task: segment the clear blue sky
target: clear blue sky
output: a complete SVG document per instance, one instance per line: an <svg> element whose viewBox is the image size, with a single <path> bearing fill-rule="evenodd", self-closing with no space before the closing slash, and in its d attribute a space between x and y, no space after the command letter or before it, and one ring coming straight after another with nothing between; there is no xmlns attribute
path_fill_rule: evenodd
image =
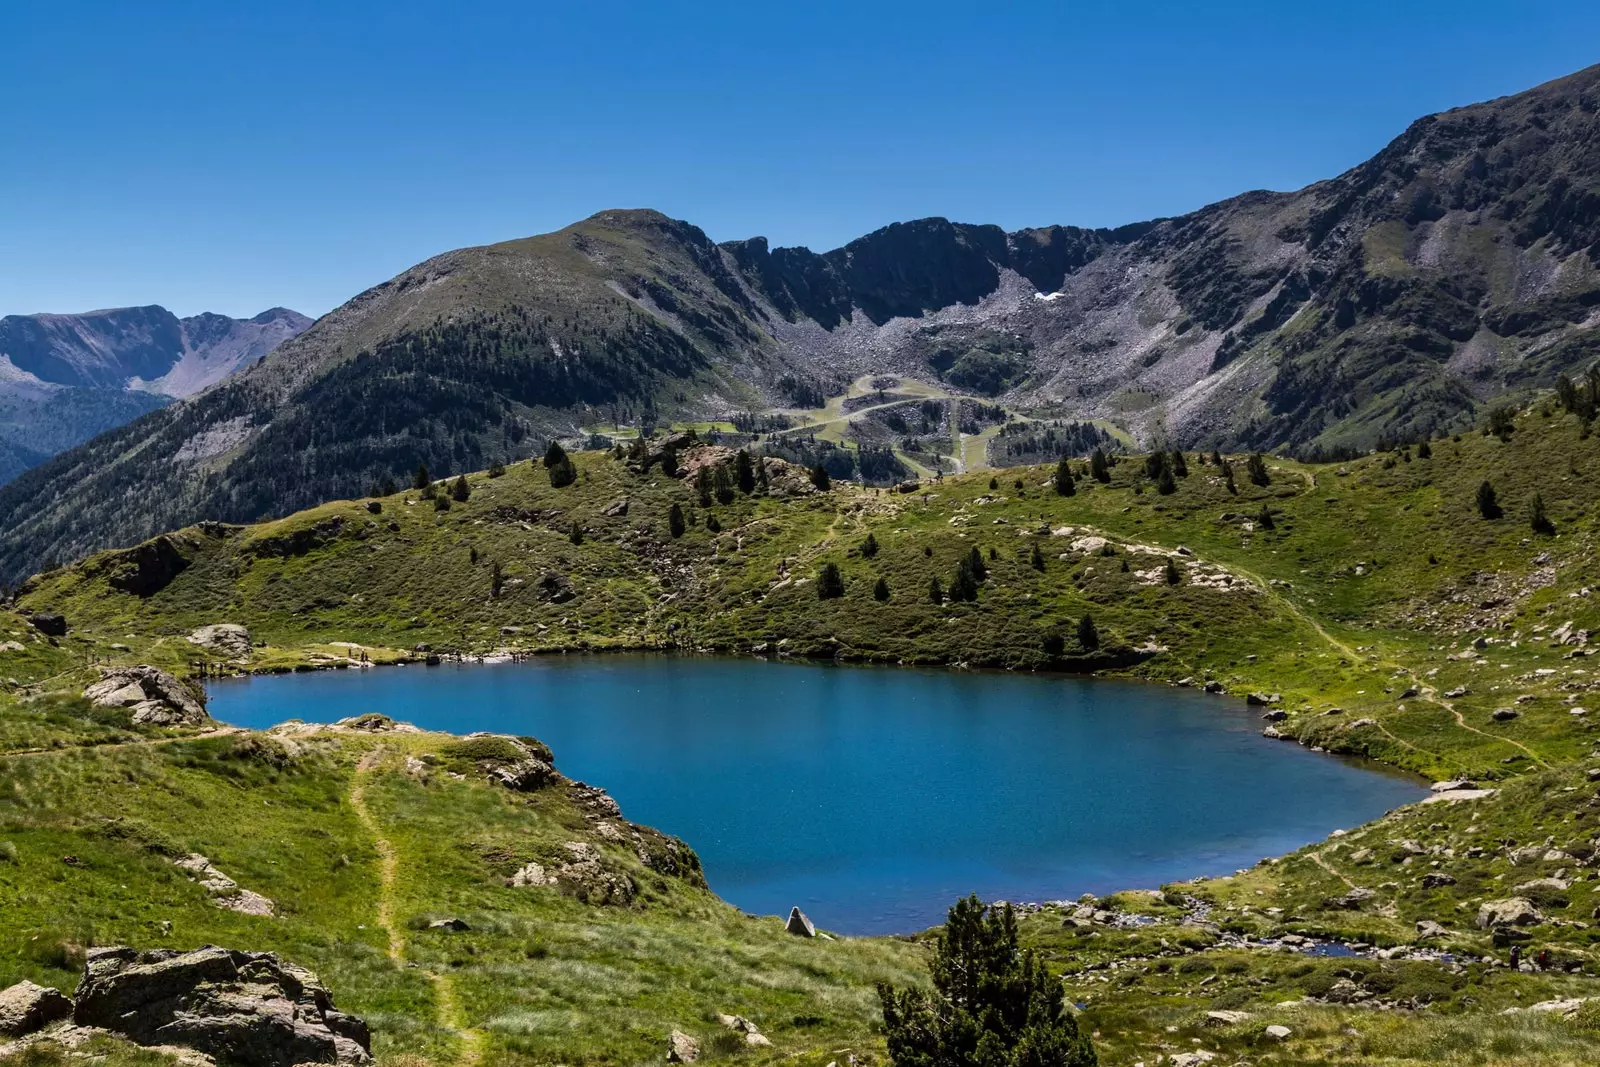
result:
<svg viewBox="0 0 1600 1067"><path fill-rule="evenodd" d="M1343 0L1333 3L1125 0L1121 2L711 3L274 2L261 4L7 0L0 6L0 314L142 304L247 315L279 303L316 315L437 251L552 230L606 207L651 206L697 223L717 240L756 235L824 250L891 221L931 215L1005 225L1109 225L1182 212L1250 188L1293 189L1360 162L1422 114L1519 90L1600 61L1600 3L1533 0Z"/></svg>

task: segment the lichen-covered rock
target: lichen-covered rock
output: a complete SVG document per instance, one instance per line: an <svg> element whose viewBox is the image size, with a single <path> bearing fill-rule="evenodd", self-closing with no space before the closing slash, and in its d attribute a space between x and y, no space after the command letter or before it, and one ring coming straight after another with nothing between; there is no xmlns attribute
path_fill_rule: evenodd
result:
<svg viewBox="0 0 1600 1067"><path fill-rule="evenodd" d="M71 1016L73 1009L72 1001L54 988L40 986L30 981L22 981L0 992L0 1036L19 1037L33 1033L53 1023Z"/></svg>
<svg viewBox="0 0 1600 1067"><path fill-rule="evenodd" d="M700 1057L700 1046L694 1038L678 1030L673 1030L669 1035L668 1040L667 1061L671 1063L693 1063Z"/></svg>
<svg viewBox="0 0 1600 1067"><path fill-rule="evenodd" d="M1543 921L1543 916L1527 898L1514 897L1500 900L1485 901L1480 907L1477 914L1476 923L1479 929L1492 929L1509 926L1537 925Z"/></svg>
<svg viewBox="0 0 1600 1067"><path fill-rule="evenodd" d="M249 658L251 651L251 636L249 630L242 625L230 623L220 623L200 627L187 636L187 640L191 643L209 650L219 652L235 659Z"/></svg>
<svg viewBox="0 0 1600 1067"><path fill-rule="evenodd" d="M210 946L186 953L164 950L141 952L127 947L93 949L86 963L73 1014L77 1024L105 1028L143 1045L179 1045L246 1067L292 1067L305 1063L365 1064L370 1060L370 1037L365 1022L335 1010L331 996L315 975L270 953L251 953Z"/></svg>
<svg viewBox="0 0 1600 1067"><path fill-rule="evenodd" d="M169 673L152 665L101 668L101 679L83 690L83 696L96 706L129 708L135 723L155 725L198 725L210 721L204 706L204 696Z"/></svg>

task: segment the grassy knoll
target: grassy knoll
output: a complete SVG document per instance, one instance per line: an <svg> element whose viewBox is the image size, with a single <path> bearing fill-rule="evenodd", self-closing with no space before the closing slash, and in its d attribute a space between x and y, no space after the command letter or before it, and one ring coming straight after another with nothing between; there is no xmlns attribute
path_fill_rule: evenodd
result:
<svg viewBox="0 0 1600 1067"><path fill-rule="evenodd" d="M944 478L909 494L840 485L825 493L742 494L705 506L693 485L600 453L577 455L578 481L558 490L538 463L468 477L470 498L442 511L413 491L377 500L339 501L256 527L196 527L169 536L180 566L139 594L119 589L140 554L108 553L30 581L16 607L66 615L69 635L47 640L10 614L0 741L6 786L0 795L1 982L25 976L69 987L75 946L111 940L278 948L323 971L343 1004L375 1020L381 1059L634 1063L657 1058L672 1026L714 1038L716 1011L749 1015L774 1039L772 1050L712 1043L717 1057L812 1062L881 1056L872 981L918 974L924 948L899 940L792 941L773 919L744 918L688 879L646 868L565 788L518 795L490 785L439 736L389 732L192 738L130 725L71 698L101 663L151 663L178 670L279 670L445 652L665 649L1032 670L1088 669L1269 697L1283 737L1494 790L1475 799L1418 805L1236 875L1030 913L1023 931L1061 973L1110 1065L1201 1049L1228 1063L1582 1063L1600 1060L1600 1031L1553 1013L1502 1012L1561 997L1600 997L1600 895L1592 878L1600 782L1592 780L1600 691L1579 633L1599 629L1594 506L1600 495L1600 441L1557 410L1532 408L1502 437L1474 433L1335 465L1268 460L1265 485L1195 454L1165 495L1140 456L1121 460L1101 485L1080 465L1074 495L1059 496L1043 466ZM626 904L502 884L523 863L554 861L568 841L590 842L638 887ZM165 857L201 850L243 884L284 906L275 920L218 910ZM1550 969L1523 973L1501 966L1508 946L1475 921L1482 902L1515 896L1539 908L1528 945L1552 953ZM188 641L196 626L244 623L259 646L240 661ZM974 602L932 599L975 550L985 573ZM1360 943L1357 957L1319 958L1282 948L1281 937ZM1504 515L1484 519L1475 498L1490 480ZM844 595L820 600L817 578L832 563ZM445 934L426 922L460 915L472 930ZM1536 531L1529 518L1536 493L1554 530ZM1078 622L1095 619L1099 647L1084 646ZM1249 1013L1208 1027L1207 1009ZM674 504L686 515L681 537L668 530Z"/></svg>

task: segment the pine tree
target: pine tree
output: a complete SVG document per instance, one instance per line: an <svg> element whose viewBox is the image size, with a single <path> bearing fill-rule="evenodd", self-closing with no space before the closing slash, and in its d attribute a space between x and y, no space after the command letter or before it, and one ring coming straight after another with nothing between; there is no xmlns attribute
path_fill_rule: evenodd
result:
<svg viewBox="0 0 1600 1067"><path fill-rule="evenodd" d="M825 492L831 490L831 479L825 467L819 463L811 469L810 476L811 483L817 490Z"/></svg>
<svg viewBox="0 0 1600 1067"><path fill-rule="evenodd" d="M464 474L459 476L452 485L450 495L457 502L466 502L470 496L471 490Z"/></svg>
<svg viewBox="0 0 1600 1067"><path fill-rule="evenodd" d="M553 469L568 458L566 453L557 440L551 440L543 458L543 466L547 469ZM635 445L643 445L641 438Z"/></svg>
<svg viewBox="0 0 1600 1067"><path fill-rule="evenodd" d="M707 530L713 533L719 533L722 529L721 524L717 517L713 514L708 513L706 519L706 526Z"/></svg>
<svg viewBox="0 0 1600 1067"><path fill-rule="evenodd" d="M431 486L431 477L425 464L419 464L413 478L412 488L419 491L427 489Z"/></svg>
<svg viewBox="0 0 1600 1067"><path fill-rule="evenodd" d="M385 476L380 484L378 495L384 497L392 496L399 490L394 480L391 476Z"/></svg>
<svg viewBox="0 0 1600 1067"><path fill-rule="evenodd" d="M999 484L997 478L993 477L989 480L988 488L992 491L997 490Z"/></svg>
<svg viewBox="0 0 1600 1067"><path fill-rule="evenodd" d="M944 602L944 592L941 584L938 578L934 577L930 582L929 591L929 598L931 603L938 606Z"/></svg>
<svg viewBox="0 0 1600 1067"><path fill-rule="evenodd" d="M433 505L436 511L448 511L451 507L451 499L447 494L439 493L433 496Z"/></svg>
<svg viewBox="0 0 1600 1067"><path fill-rule="evenodd" d="M659 460L663 477L676 478L678 471L677 456L675 450L670 448L663 448Z"/></svg>
<svg viewBox="0 0 1600 1067"><path fill-rule="evenodd" d="M668 518L669 530L672 537L676 539L682 537L687 528L683 511L680 505L675 502L669 507Z"/></svg>
<svg viewBox="0 0 1600 1067"><path fill-rule="evenodd" d="M1188 478L1189 471L1184 453L1180 450L1174 449L1170 456L1170 467L1175 476L1181 478Z"/></svg>
<svg viewBox="0 0 1600 1067"><path fill-rule="evenodd" d="M1045 558L1037 542L1033 542L1030 558L1030 565L1037 571L1044 572L1046 568L1046 563Z"/></svg>
<svg viewBox="0 0 1600 1067"><path fill-rule="evenodd" d="M862 556L869 559L875 557L878 551L879 546L873 533L869 532L867 536L863 541L860 547L860 551Z"/></svg>
<svg viewBox="0 0 1600 1067"><path fill-rule="evenodd" d="M1099 647L1100 639L1096 625L1091 615L1086 613L1079 621L1077 628L1077 637L1079 645L1086 651L1095 651Z"/></svg>
<svg viewBox="0 0 1600 1067"><path fill-rule="evenodd" d="M735 491L732 479L725 464L717 464L713 470L712 479L712 485L715 498L718 503L725 505L730 504L735 497Z"/></svg>
<svg viewBox="0 0 1600 1067"><path fill-rule="evenodd" d="M1417 445L1416 455L1420 459L1426 459L1431 457L1432 453L1431 445L1428 440L1424 439Z"/></svg>
<svg viewBox="0 0 1600 1067"><path fill-rule="evenodd" d="M1079 1030L1075 1016L1065 1007L1061 986L1032 951L1019 950L1016 917L1010 906L985 907L975 895L953 906L935 944L930 969L933 991L915 987L899 990L886 983L878 985L889 1057L896 1067L1094 1067L1097 1061L1092 1041Z"/></svg>
<svg viewBox="0 0 1600 1067"><path fill-rule="evenodd" d="M967 557L967 567L971 576L976 583L981 583L986 580L988 573L983 557L977 546L973 546Z"/></svg>
<svg viewBox="0 0 1600 1067"><path fill-rule="evenodd" d="M574 545L581 545L584 540L584 530L580 523L573 521L570 526L569 531L569 540Z"/></svg>
<svg viewBox="0 0 1600 1067"><path fill-rule="evenodd" d="M491 598L497 598L500 596L504 586L504 577L502 567L500 561L494 561L491 566Z"/></svg>
<svg viewBox="0 0 1600 1067"><path fill-rule="evenodd" d="M964 565L959 568L949 587L949 599L953 602L971 602L978 600L978 589L977 585Z"/></svg>
<svg viewBox="0 0 1600 1067"><path fill-rule="evenodd" d="M479 552L476 546L469 546L469 562L471 566L476 566L479 560Z"/></svg>
<svg viewBox="0 0 1600 1067"><path fill-rule="evenodd" d="M1251 455L1247 462L1247 473L1251 482L1258 486L1264 487L1270 484L1271 479L1262 453L1256 452Z"/></svg>
<svg viewBox="0 0 1600 1067"><path fill-rule="evenodd" d="M817 584L818 598L824 600L841 598L844 594L844 584L837 564L830 562L825 564L819 573Z"/></svg>
<svg viewBox="0 0 1600 1067"><path fill-rule="evenodd" d="M563 453L558 462L548 468L548 474L551 486L558 489L572 485L577 479L577 469L570 459Z"/></svg>
<svg viewBox="0 0 1600 1067"><path fill-rule="evenodd" d="M879 602L887 602L890 598L890 589L885 577L879 576L874 587L873 594L875 600Z"/></svg>
<svg viewBox="0 0 1600 1067"><path fill-rule="evenodd" d="M753 492L756 486L756 479L749 453L741 448L735 455L735 480L739 491L747 495Z"/></svg>
<svg viewBox="0 0 1600 1067"><path fill-rule="evenodd" d="M506 468L505 464L502 460L497 460L490 465L487 472L488 476L492 479L501 477L505 474Z"/></svg>
<svg viewBox="0 0 1600 1067"><path fill-rule="evenodd" d="M1176 492L1177 486L1172 469L1168 465L1163 465L1157 479L1157 492L1162 495L1170 495Z"/></svg>
<svg viewBox="0 0 1600 1067"><path fill-rule="evenodd" d="M1170 556L1165 563L1164 572L1164 577L1167 584L1172 585L1176 585L1180 583L1182 578L1181 572L1173 559Z"/></svg>
<svg viewBox="0 0 1600 1067"><path fill-rule="evenodd" d="M1275 529L1275 524L1270 507L1264 504L1261 510L1256 517L1256 524L1261 529L1270 531Z"/></svg>
<svg viewBox="0 0 1600 1067"><path fill-rule="evenodd" d="M1492 520L1500 518L1503 513L1497 501L1497 494L1491 483L1487 479L1481 483L1476 492L1476 507L1484 519Z"/></svg>
<svg viewBox="0 0 1600 1067"><path fill-rule="evenodd" d="M1097 481L1103 484L1108 484L1111 479L1109 466L1106 455L1102 449L1096 448L1090 458L1090 468L1091 476Z"/></svg>
<svg viewBox="0 0 1600 1067"><path fill-rule="evenodd" d="M765 458L760 458L756 464L756 485L759 493L765 495L769 490L769 480Z"/></svg>
<svg viewBox="0 0 1600 1067"><path fill-rule="evenodd" d="M1530 504L1530 524L1535 533L1553 535L1555 531L1555 527L1547 515L1542 495L1536 492Z"/></svg>
<svg viewBox="0 0 1600 1067"><path fill-rule="evenodd" d="M1211 462L1214 466L1221 467L1224 462L1219 450L1214 450L1211 456Z"/></svg>
<svg viewBox="0 0 1600 1067"><path fill-rule="evenodd" d="M1226 490L1232 495L1237 495L1238 492L1231 463L1225 461L1222 466Z"/></svg>
<svg viewBox="0 0 1600 1067"><path fill-rule="evenodd" d="M1064 455L1058 462L1053 478L1055 490L1059 496L1073 496L1076 492L1075 483L1068 460Z"/></svg>

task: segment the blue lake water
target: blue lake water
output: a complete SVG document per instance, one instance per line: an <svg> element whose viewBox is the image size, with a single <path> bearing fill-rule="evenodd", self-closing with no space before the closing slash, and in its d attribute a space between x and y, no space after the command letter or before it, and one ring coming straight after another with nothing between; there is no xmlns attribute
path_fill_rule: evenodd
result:
<svg viewBox="0 0 1600 1067"><path fill-rule="evenodd" d="M213 683L211 713L224 722L261 728L292 718L324 722L373 711L429 729L530 734L550 744L562 772L610 791L630 819L683 837L700 855L714 891L749 912L780 915L799 904L821 927L854 934L914 931L938 923L952 900L974 891L985 899L1051 900L1231 871L1365 821L1424 795L1416 780L1260 737L1261 720L1241 702L1179 689L1110 680L655 656L573 656L515 664L419 666L309 673Z"/></svg>

